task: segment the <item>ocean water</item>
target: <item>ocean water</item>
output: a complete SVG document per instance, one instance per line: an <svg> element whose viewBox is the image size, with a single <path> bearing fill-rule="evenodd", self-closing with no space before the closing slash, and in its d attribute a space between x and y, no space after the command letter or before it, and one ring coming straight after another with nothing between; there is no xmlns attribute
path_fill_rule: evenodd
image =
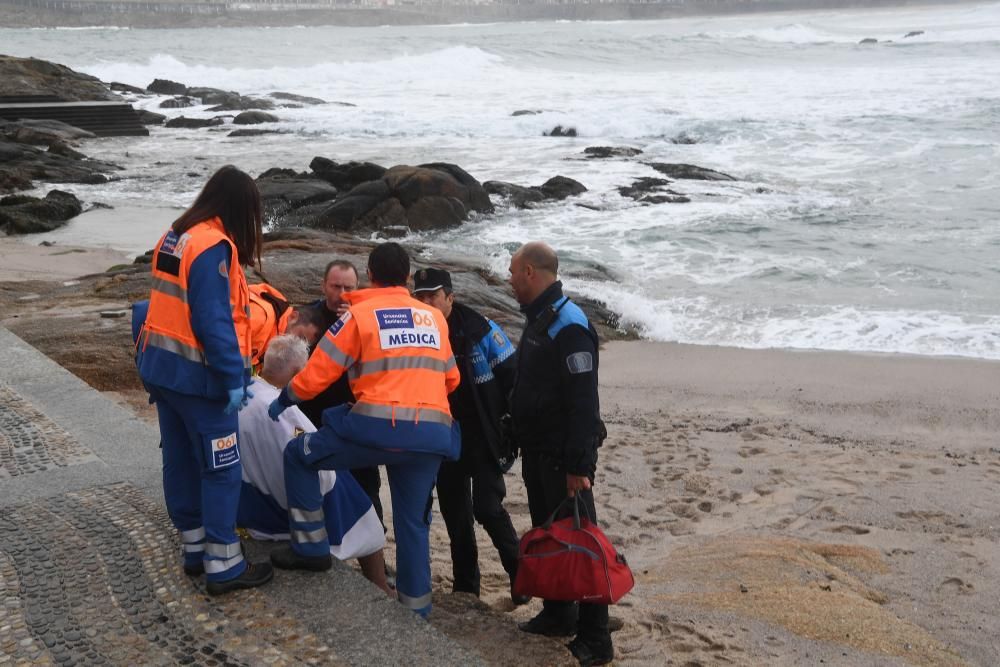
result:
<svg viewBox="0 0 1000 667"><path fill-rule="evenodd" d="M641 22L550 22L420 27L163 30L0 30L0 52L55 60L96 76L144 87L156 77L259 95L281 90L350 104L278 110L284 135L229 140L224 132L154 129L149 139L115 138L86 143L85 153L123 164L125 179L103 186L67 186L86 200L99 200L136 213L120 230L86 226L86 214L60 233L60 238L141 252L162 233L165 207L186 206L212 170L230 161L255 174L274 165L304 170L313 156L373 161L385 165L443 161L458 163L480 180L500 179L533 186L559 173L579 180L590 190L581 197L527 211L504 209L450 232L414 236L431 251L458 250L478 256L502 277L516 244L538 238L560 250L568 287L605 302L648 339L749 347L809 348L1000 358L1000 3L923 8L786 13ZM659 176L644 161L691 163L731 173L737 182L676 181L671 187L692 197L691 204L640 205L616 190L642 176ZM596 144L642 148L643 155L629 160L584 160L583 149ZM578 138L543 137L555 124L577 128ZM163 111L169 115L214 116L199 108ZM136 102L155 111L161 97ZM539 110L537 115L511 116L518 109ZM867 36L881 40L877 45L858 45Z"/></svg>

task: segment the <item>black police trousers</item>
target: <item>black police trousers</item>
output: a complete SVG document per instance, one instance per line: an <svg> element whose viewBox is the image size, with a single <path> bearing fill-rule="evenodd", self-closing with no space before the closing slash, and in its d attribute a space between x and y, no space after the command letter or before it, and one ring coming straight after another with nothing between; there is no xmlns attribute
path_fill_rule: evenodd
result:
<svg viewBox="0 0 1000 667"><path fill-rule="evenodd" d="M439 506L449 536L453 567L454 591L480 595L480 573L474 521L481 524L494 544L504 569L512 579L516 576L519 541L508 513L502 503L507 493L502 473L488 457L486 443L463 438L462 455L458 461L446 461L441 464L437 480L437 494Z"/></svg>
<svg viewBox="0 0 1000 667"><path fill-rule="evenodd" d="M521 450L522 472L527 494L530 516L534 527L542 526L567 496L566 475L557 459L547 452ZM577 618L577 636L589 641L610 641L607 605L543 600L543 613L558 618ZM581 517L585 507L590 519L596 522L597 516L592 490L576 492L581 500ZM567 503L566 507L556 519L572 515L572 505Z"/></svg>

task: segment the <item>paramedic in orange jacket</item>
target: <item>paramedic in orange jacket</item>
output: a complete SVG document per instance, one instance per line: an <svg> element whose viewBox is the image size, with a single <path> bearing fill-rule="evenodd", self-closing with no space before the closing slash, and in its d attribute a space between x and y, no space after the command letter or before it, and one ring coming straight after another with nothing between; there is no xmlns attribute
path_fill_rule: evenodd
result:
<svg viewBox="0 0 1000 667"><path fill-rule="evenodd" d="M250 376L250 333L248 317L249 293L242 267L258 261L261 244L261 204L257 186L246 173L226 165L211 177L192 206L175 221L153 250L152 289L146 318L138 333L136 362L142 379L157 408L162 446L164 494L168 512L182 539L185 572L193 577L206 572L207 592L214 595L267 583L273 574L269 563L247 565L235 529L241 482L237 411L248 403Z"/></svg>
<svg viewBox="0 0 1000 667"><path fill-rule="evenodd" d="M373 250L368 261L368 276L373 287L344 295L351 307L327 332L305 368L285 387L268 409L274 419L287 407L315 396L346 372L357 403L326 409L320 431L295 438L286 447L284 461L291 539L291 546L271 552L272 563L279 568L321 570L331 567L318 470L341 470L385 464L392 498L394 532L397 545L397 591L400 602L425 617L431 610L431 580L429 550L429 529L432 489L442 460L459 458L461 437L449 409L448 394L458 386L460 377L448 338L448 325L441 312L412 298L406 288L410 261L404 249L396 243L384 243Z"/></svg>

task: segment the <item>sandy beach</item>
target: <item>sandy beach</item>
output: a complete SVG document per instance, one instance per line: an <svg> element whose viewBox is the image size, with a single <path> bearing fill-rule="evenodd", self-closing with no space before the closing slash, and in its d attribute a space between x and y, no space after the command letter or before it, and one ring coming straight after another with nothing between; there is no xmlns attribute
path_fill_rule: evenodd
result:
<svg viewBox="0 0 1000 667"><path fill-rule="evenodd" d="M601 453L596 489L601 523L628 558L636 576L636 588L612 613L626 623L615 635L617 665L699 664L991 665L1000 663L1000 625L995 614L1000 587L1000 506L995 502L1000 485L1000 417L996 379L1000 364L973 360L810 352L764 351L619 341L604 347L601 369L603 411L611 434ZM509 610L506 584L486 535L479 533L485 600L497 610ZM434 571L438 587L449 590L450 567L443 521L434 524ZM528 527L524 490L516 472L508 475L508 506L520 531ZM496 645L501 664L518 664L516 649ZM438 616L435 621L461 639L462 623ZM521 621L538 611L536 603L510 613ZM488 634L465 639L481 646Z"/></svg>
<svg viewBox="0 0 1000 667"><path fill-rule="evenodd" d="M0 236L0 282L11 282L33 280L70 280L80 276L104 271L117 264L130 264L133 260L134 256L109 248L98 248L75 245L66 245L57 242L48 246L39 245L37 238L33 237L29 240Z"/></svg>

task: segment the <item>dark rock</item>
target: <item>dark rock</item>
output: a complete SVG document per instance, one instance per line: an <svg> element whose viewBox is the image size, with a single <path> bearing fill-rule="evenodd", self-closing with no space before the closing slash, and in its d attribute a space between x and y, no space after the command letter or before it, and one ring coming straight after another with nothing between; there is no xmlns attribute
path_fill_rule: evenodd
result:
<svg viewBox="0 0 1000 667"><path fill-rule="evenodd" d="M163 79L155 79L152 83L147 86L147 90L152 93L166 95L186 95L188 92L188 87L183 84Z"/></svg>
<svg viewBox="0 0 1000 667"><path fill-rule="evenodd" d="M666 179L651 177L643 177L636 180L629 186L623 186L618 188L619 193L624 197L630 197L638 200L641 197L653 191L659 190L663 186L669 185L670 181Z"/></svg>
<svg viewBox="0 0 1000 667"><path fill-rule="evenodd" d="M491 213L495 211L488 194L478 181L459 166L449 163L434 162L419 165L420 168L442 171L449 174L462 185L469 189L469 204L472 210L483 213Z"/></svg>
<svg viewBox="0 0 1000 667"><path fill-rule="evenodd" d="M0 136L0 193L29 188L32 180L60 183L102 183L108 180L104 173L122 169L116 165L86 158L77 158L78 153L62 155L57 152L45 151L38 147L14 142Z"/></svg>
<svg viewBox="0 0 1000 667"><path fill-rule="evenodd" d="M0 55L0 97L33 96L45 96L54 97L67 101L121 101L121 97L108 89L106 85L95 77L77 72L67 67L44 60Z"/></svg>
<svg viewBox="0 0 1000 667"><path fill-rule="evenodd" d="M682 133L670 139L671 143L678 145L693 145L699 143L698 139L695 138L685 133Z"/></svg>
<svg viewBox="0 0 1000 667"><path fill-rule="evenodd" d="M487 193L491 194L495 194L508 200L511 205L518 209L529 208L534 204L542 202L546 200L546 195L537 188L521 186L511 183L499 181L488 181L482 184Z"/></svg>
<svg viewBox="0 0 1000 667"><path fill-rule="evenodd" d="M93 133L56 120L30 119L23 119L13 122L0 121L0 134L5 138L17 143L50 146L55 143L68 144L80 139L96 137Z"/></svg>
<svg viewBox="0 0 1000 667"><path fill-rule="evenodd" d="M286 168L278 168L274 167L267 170L259 175L258 179L282 177L289 179L300 178L305 179L313 177L309 172L297 172L294 170ZM245 131L252 131L250 130L242 130Z"/></svg>
<svg viewBox="0 0 1000 667"><path fill-rule="evenodd" d="M159 104L159 108L163 108L167 109L172 108L185 108L195 106L195 99L188 96L178 96L164 101Z"/></svg>
<svg viewBox="0 0 1000 667"><path fill-rule="evenodd" d="M225 121L220 117L216 117L208 119L194 118L189 118L183 116L166 121L165 126L169 128L176 128L195 129L223 125Z"/></svg>
<svg viewBox="0 0 1000 667"><path fill-rule="evenodd" d="M325 157L315 157L310 163L309 167L318 177L330 183L342 191L348 191L360 184L382 178L386 171L385 167L369 162L359 162L353 161L345 163L338 163Z"/></svg>
<svg viewBox="0 0 1000 667"><path fill-rule="evenodd" d="M271 114L261 111L246 111L237 115L233 120L233 124L240 125L252 125L269 122L278 122L279 118Z"/></svg>
<svg viewBox="0 0 1000 667"><path fill-rule="evenodd" d="M208 109L213 112L226 111L268 110L272 110L276 107L272 101L264 99L245 97L238 95Z"/></svg>
<svg viewBox="0 0 1000 667"><path fill-rule="evenodd" d="M544 133L544 136L565 137L577 137L577 130L572 127L564 128L560 125L556 125L550 132Z"/></svg>
<svg viewBox="0 0 1000 667"><path fill-rule="evenodd" d="M165 115L143 109L136 110L139 117L140 122L145 125L157 125L162 124L166 119Z"/></svg>
<svg viewBox="0 0 1000 667"><path fill-rule="evenodd" d="M911 31L904 35L904 39L907 38L913 37L925 34L923 30L918 30L914 31Z"/></svg>
<svg viewBox="0 0 1000 667"><path fill-rule="evenodd" d="M644 153L641 149L630 147L620 147L597 146L584 148L584 152L588 158L599 159L618 157L633 157Z"/></svg>
<svg viewBox="0 0 1000 667"><path fill-rule="evenodd" d="M542 111L538 110L515 110L510 116L516 117L530 115L537 115L543 113Z"/></svg>
<svg viewBox="0 0 1000 667"><path fill-rule="evenodd" d="M124 92L139 95L144 95L148 94L148 90L118 82L112 82L108 85L112 91L119 92Z"/></svg>
<svg viewBox="0 0 1000 667"><path fill-rule="evenodd" d="M859 44L864 45L873 44L877 44L878 40L875 38L865 38L861 40L860 39Z"/></svg>
<svg viewBox="0 0 1000 667"><path fill-rule="evenodd" d="M586 187L574 180L563 176L557 176L550 179L540 186L527 187L500 181L487 181L483 186L487 193L498 195L507 199L509 204L517 208L530 208L537 204L547 201L565 199L570 196L577 195L587 191Z"/></svg>
<svg viewBox="0 0 1000 667"><path fill-rule="evenodd" d="M257 182L263 203L265 218L270 221L278 220L290 211L304 206L333 200L338 194L337 189L325 181L314 177L300 177L293 172L291 176L284 174L276 174L266 177L258 177Z"/></svg>
<svg viewBox="0 0 1000 667"><path fill-rule="evenodd" d="M560 176L555 176L547 181L538 188L547 198L551 199L562 200L571 196L575 196L587 191L587 188L577 181L568 177Z"/></svg>
<svg viewBox="0 0 1000 667"><path fill-rule="evenodd" d="M239 93L210 87L190 87L186 94L200 99L202 104L213 105L225 104L240 99Z"/></svg>
<svg viewBox="0 0 1000 667"><path fill-rule="evenodd" d="M326 104L326 101L319 98L305 96L284 92L274 92L269 94L269 96L275 99L313 105Z"/></svg>
<svg viewBox="0 0 1000 667"><path fill-rule="evenodd" d="M643 203L653 204L672 203L688 203L692 200L688 197L683 195L651 195L641 198L639 201Z"/></svg>
<svg viewBox="0 0 1000 667"><path fill-rule="evenodd" d="M359 105L355 104L341 101L333 101L327 103L332 104L338 106L355 108Z"/></svg>
<svg viewBox="0 0 1000 667"><path fill-rule="evenodd" d="M48 146L48 152L58 155L76 160L82 160L87 157L83 154L69 147L66 143L59 141L55 141Z"/></svg>
<svg viewBox="0 0 1000 667"><path fill-rule="evenodd" d="M82 212L82 204L73 194L53 189L42 199L20 195L13 195L0 199L0 229L9 234L24 234L50 231L59 227Z"/></svg>
<svg viewBox="0 0 1000 667"><path fill-rule="evenodd" d="M244 137L251 137L272 134L288 134L289 132L281 130L269 129L239 129L231 132L226 136L235 138Z"/></svg>
<svg viewBox="0 0 1000 667"><path fill-rule="evenodd" d="M432 166L397 166L385 171L381 178L358 185L332 204L310 215L305 224L321 228L345 231L371 230L376 231L383 228L405 226L412 230L444 229L458 225L473 211L488 212L493 210L487 194L476 180L455 165L436 164Z"/></svg>
<svg viewBox="0 0 1000 667"><path fill-rule="evenodd" d="M646 163L651 167L657 171L673 178L680 179L699 180L722 181L733 181L738 180L731 176L714 170L693 165L685 164L657 163Z"/></svg>

